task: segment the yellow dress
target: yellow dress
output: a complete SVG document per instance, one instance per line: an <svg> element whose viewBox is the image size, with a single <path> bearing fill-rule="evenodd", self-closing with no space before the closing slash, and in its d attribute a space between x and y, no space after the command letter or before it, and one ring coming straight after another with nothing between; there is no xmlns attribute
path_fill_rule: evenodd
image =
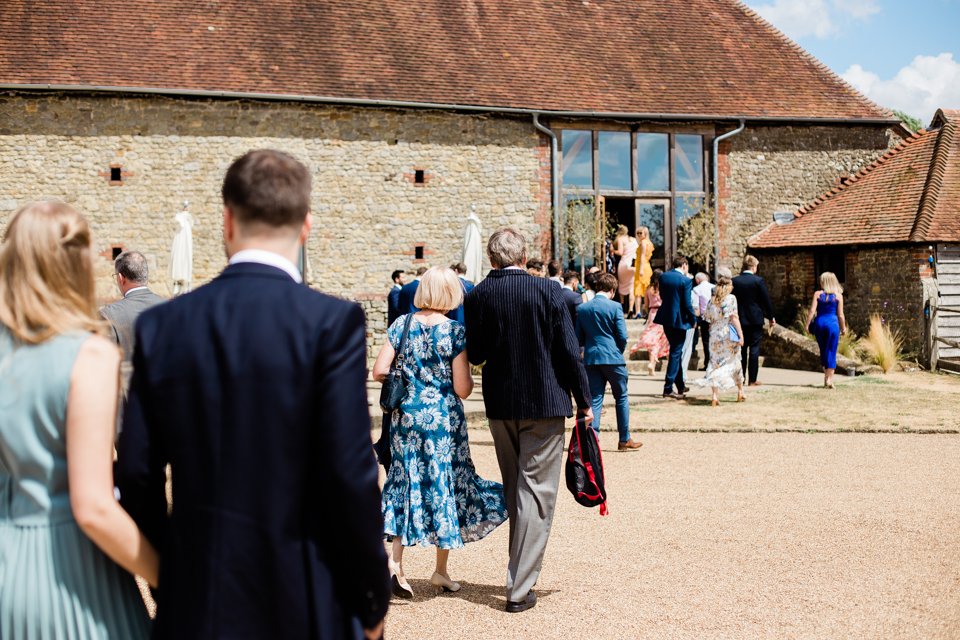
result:
<svg viewBox="0 0 960 640"><path fill-rule="evenodd" d="M634 295L638 297L644 297L652 276L652 269L650 261L654 251L654 244L648 239L644 239L637 248L636 257L636 263L638 267L635 272L634 281Z"/></svg>

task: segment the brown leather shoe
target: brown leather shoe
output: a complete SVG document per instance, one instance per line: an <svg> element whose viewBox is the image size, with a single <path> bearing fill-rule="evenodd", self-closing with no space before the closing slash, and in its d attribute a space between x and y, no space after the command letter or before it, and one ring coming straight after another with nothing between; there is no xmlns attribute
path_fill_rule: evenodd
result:
<svg viewBox="0 0 960 640"><path fill-rule="evenodd" d="M643 446L641 442L636 442L631 438L624 442L618 442L618 451L626 451L637 450Z"/></svg>
<svg viewBox="0 0 960 640"><path fill-rule="evenodd" d="M684 394L667 392L662 395L663 398L670 398L678 400L682 400L686 398Z"/></svg>
<svg viewBox="0 0 960 640"><path fill-rule="evenodd" d="M754 381L756 382L750 382L747 386L754 387L762 386L762 383L758 381Z"/></svg>

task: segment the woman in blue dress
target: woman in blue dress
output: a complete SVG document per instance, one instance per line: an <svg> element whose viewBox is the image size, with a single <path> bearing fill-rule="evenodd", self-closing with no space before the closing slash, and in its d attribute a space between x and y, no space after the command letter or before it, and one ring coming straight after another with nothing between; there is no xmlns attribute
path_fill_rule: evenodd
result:
<svg viewBox="0 0 960 640"><path fill-rule="evenodd" d="M414 595L402 571L403 546L436 546L436 569L429 581L439 589L456 592L461 586L450 579L447 569L449 550L483 538L507 519L502 485L479 477L470 456L466 422L461 399L468 397L474 387L465 351L464 327L444 315L462 303L463 287L452 269L434 267L422 276L413 302L418 310L411 320L404 350L403 372L407 387L406 397L391 417L390 435L391 459L382 493L382 507L386 536L393 536L390 570L394 594L408 599ZM404 314L388 328L388 341L380 351L373 370L374 379L383 381L395 357L407 319Z"/></svg>
<svg viewBox="0 0 960 640"><path fill-rule="evenodd" d="M131 572L141 575L156 587L159 557L114 496L112 465L121 355L114 344L96 333L105 327L97 316L90 230L85 218L63 202L39 202L25 205L13 215L0 248L0 637L4 640L135 640L149 636L149 618Z"/></svg>
<svg viewBox="0 0 960 640"><path fill-rule="evenodd" d="M816 338L819 347L821 364L824 370L824 387L834 389L833 379L836 366L836 358L840 335L846 332L845 318L843 312L843 301L842 288L835 274L831 272L823 272L820 277L821 289L814 293L812 305L808 316L807 325Z"/></svg>

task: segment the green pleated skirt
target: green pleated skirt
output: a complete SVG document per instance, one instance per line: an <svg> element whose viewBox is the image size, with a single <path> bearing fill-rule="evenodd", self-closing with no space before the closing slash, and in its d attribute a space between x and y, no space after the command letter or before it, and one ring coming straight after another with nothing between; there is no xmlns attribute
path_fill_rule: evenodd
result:
<svg viewBox="0 0 960 640"><path fill-rule="evenodd" d="M133 577L107 557L78 527L73 520L24 526L0 518L0 637L4 640L104 640L108 639L139 640L149 636L149 618Z"/></svg>

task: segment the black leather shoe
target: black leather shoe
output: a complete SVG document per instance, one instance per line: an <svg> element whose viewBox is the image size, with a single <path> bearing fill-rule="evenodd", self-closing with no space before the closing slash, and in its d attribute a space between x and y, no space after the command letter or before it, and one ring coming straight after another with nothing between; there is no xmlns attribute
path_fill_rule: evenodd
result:
<svg viewBox="0 0 960 640"><path fill-rule="evenodd" d="M532 608L536 605L537 599L535 592L530 591L523 602L517 602L507 601L505 611L509 613L517 613L525 611Z"/></svg>
<svg viewBox="0 0 960 640"><path fill-rule="evenodd" d="M664 398L669 398L674 399L681 400L685 399L685 395L683 394L669 392L665 392L662 396Z"/></svg>
<svg viewBox="0 0 960 640"><path fill-rule="evenodd" d="M689 387L685 386L684 387L681 393L685 394L690 392L691 390Z"/></svg>

